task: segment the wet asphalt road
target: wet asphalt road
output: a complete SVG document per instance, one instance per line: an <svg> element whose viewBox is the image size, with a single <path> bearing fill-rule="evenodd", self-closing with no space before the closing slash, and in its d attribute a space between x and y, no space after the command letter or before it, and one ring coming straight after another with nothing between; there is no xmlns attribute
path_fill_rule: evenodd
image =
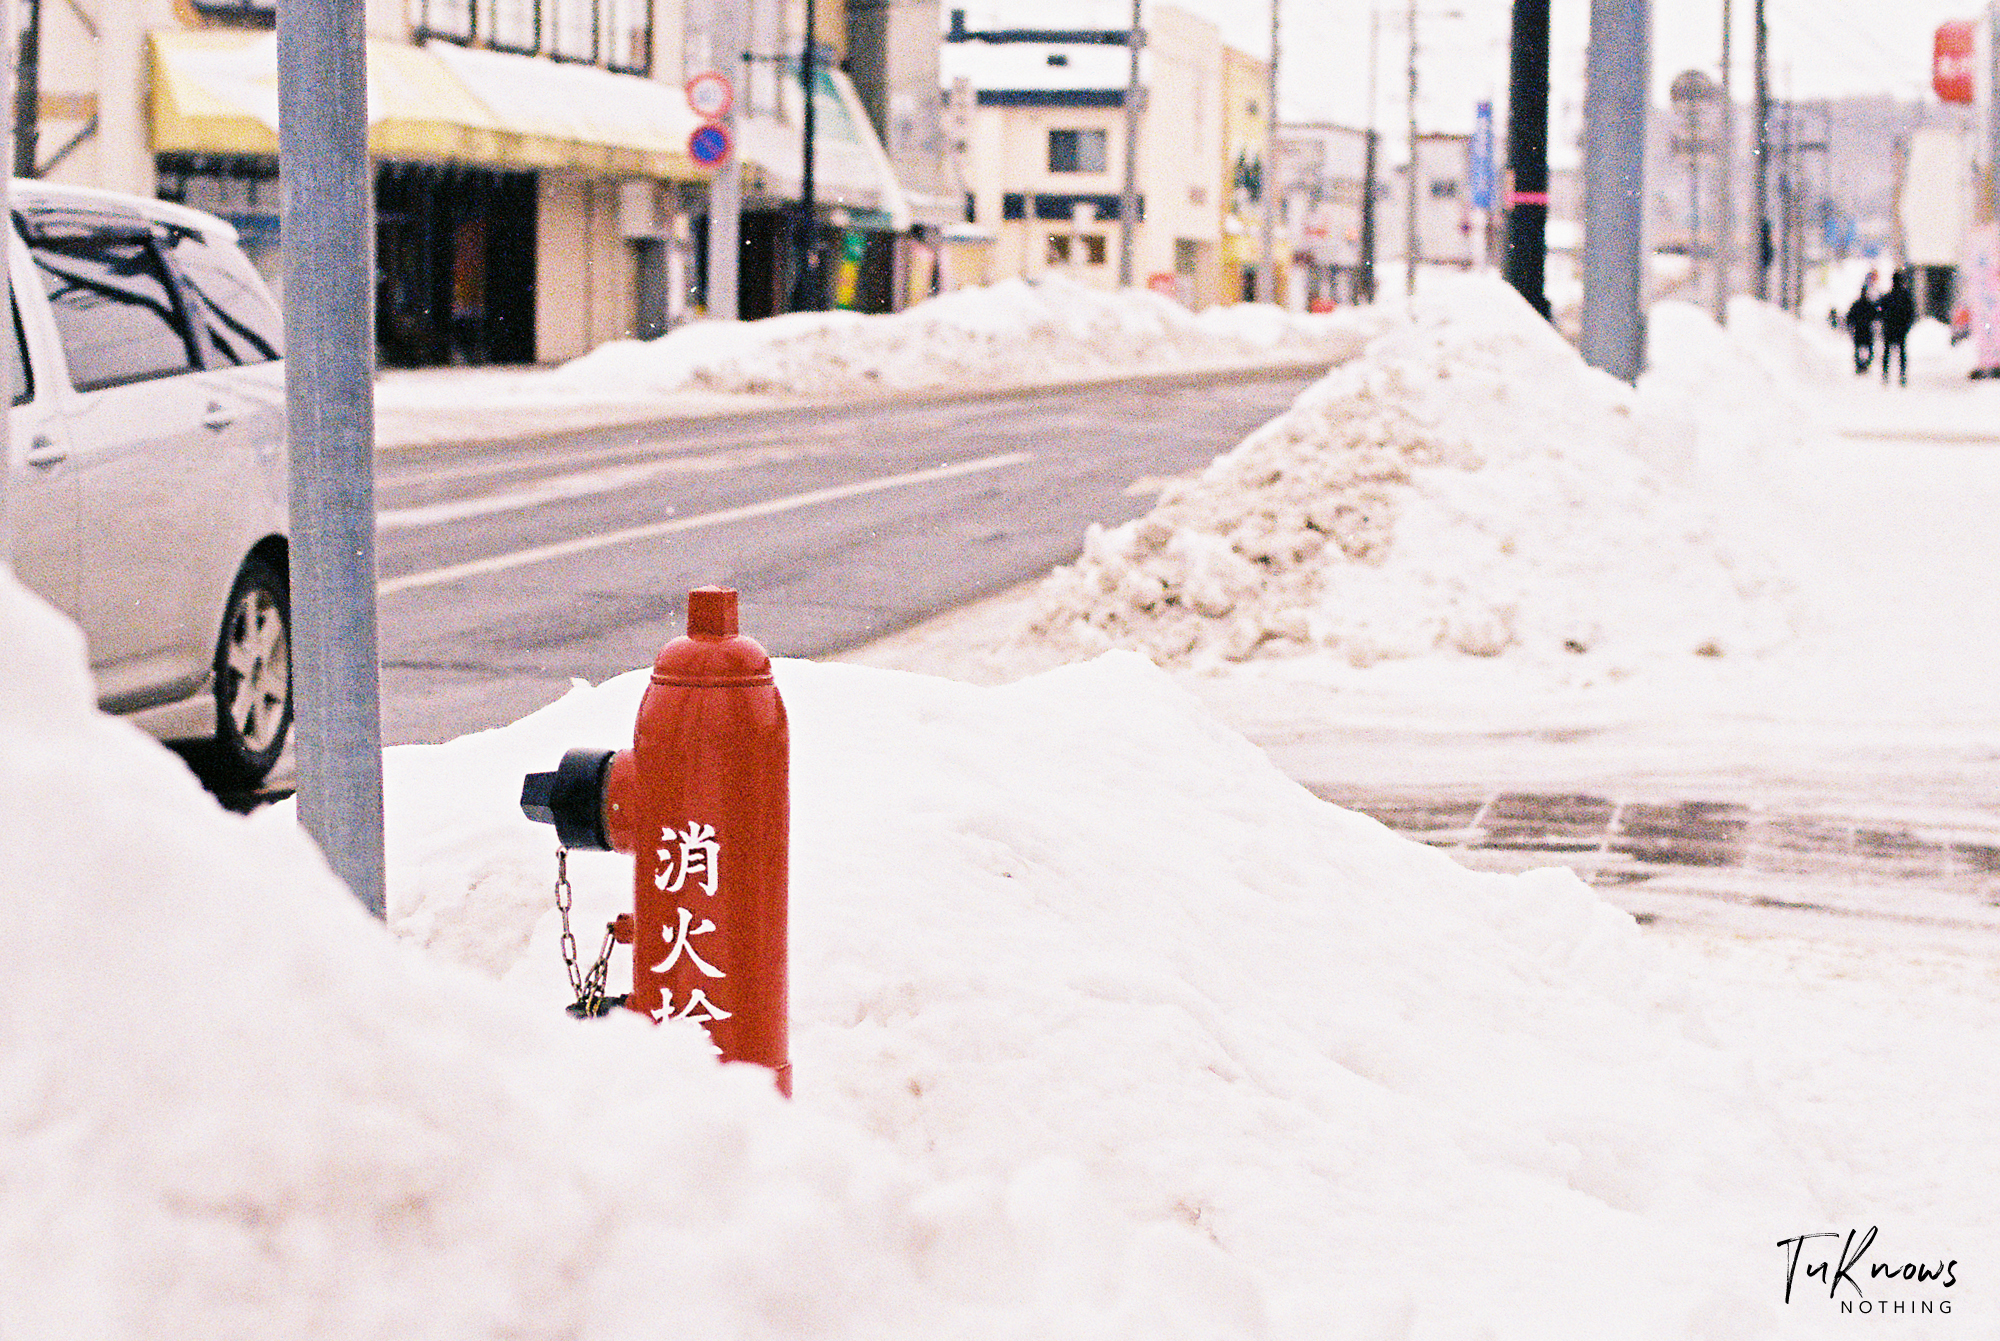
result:
<svg viewBox="0 0 2000 1341"><path fill-rule="evenodd" d="M1089 522L1118 523L1147 509L1159 478L1199 468L1283 410L1315 374L1293 371L1147 378L1107 386L774 412L557 435L509 443L385 451L377 467L379 610L385 745L443 740L515 720L561 695L573 676L595 683L643 664L682 628L685 591L712 582L740 590L744 629L777 655L812 657L841 651L1038 575L1076 556Z"/></svg>

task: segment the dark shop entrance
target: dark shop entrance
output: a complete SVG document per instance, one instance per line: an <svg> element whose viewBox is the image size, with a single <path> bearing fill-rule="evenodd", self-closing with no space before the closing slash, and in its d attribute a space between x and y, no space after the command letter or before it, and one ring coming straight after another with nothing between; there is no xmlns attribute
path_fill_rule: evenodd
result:
<svg viewBox="0 0 2000 1341"><path fill-rule="evenodd" d="M399 367L533 362L535 356L534 315L537 192L535 174L387 162L376 173L377 263L377 337L381 363Z"/></svg>

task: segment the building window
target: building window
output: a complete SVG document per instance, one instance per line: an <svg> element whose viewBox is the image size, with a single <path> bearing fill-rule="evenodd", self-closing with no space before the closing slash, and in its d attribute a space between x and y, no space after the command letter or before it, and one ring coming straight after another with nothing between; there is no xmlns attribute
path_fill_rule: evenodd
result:
<svg viewBox="0 0 2000 1341"><path fill-rule="evenodd" d="M475 36L474 10L471 0L410 0L417 37L437 37L460 42L471 42Z"/></svg>
<svg viewBox="0 0 2000 1341"><path fill-rule="evenodd" d="M650 74L653 57L652 0L406 0L416 35L525 55L548 55L560 60L603 65L620 73ZM267 3L271 0L242 0L247 4Z"/></svg>
<svg viewBox="0 0 2000 1341"><path fill-rule="evenodd" d="M1024 193L1004 193L1002 199L1002 218L1006 221L1024 220L1027 216L1026 197Z"/></svg>
<svg viewBox="0 0 2000 1341"><path fill-rule="evenodd" d="M540 18L537 0L484 0L480 8L478 36L495 49L522 54L534 54L540 47Z"/></svg>
<svg viewBox="0 0 2000 1341"><path fill-rule="evenodd" d="M646 75L652 68L652 23L651 0L606 0L606 64L614 71Z"/></svg>
<svg viewBox="0 0 2000 1341"><path fill-rule="evenodd" d="M1429 185L1429 193L1432 198L1448 200L1458 198L1460 186L1459 181L1448 179L1433 179Z"/></svg>
<svg viewBox="0 0 2000 1341"><path fill-rule="evenodd" d="M1072 252L1070 235L1052 233L1046 235L1045 264L1051 267L1070 265Z"/></svg>
<svg viewBox="0 0 2000 1341"><path fill-rule="evenodd" d="M1051 173L1100 173L1107 170L1108 154L1108 131L1102 130L1057 129L1049 132L1048 168Z"/></svg>
<svg viewBox="0 0 2000 1341"><path fill-rule="evenodd" d="M193 0L193 9L204 17L246 20L254 26L267 26L275 23L276 9L276 0Z"/></svg>
<svg viewBox="0 0 2000 1341"><path fill-rule="evenodd" d="M1107 253L1107 240L1104 234L1082 234L1079 239L1082 245L1082 259L1086 265L1102 265L1106 263Z"/></svg>
<svg viewBox="0 0 2000 1341"><path fill-rule="evenodd" d="M548 0L550 15L549 51L556 59L595 64L598 55L599 32L599 7L596 0Z"/></svg>

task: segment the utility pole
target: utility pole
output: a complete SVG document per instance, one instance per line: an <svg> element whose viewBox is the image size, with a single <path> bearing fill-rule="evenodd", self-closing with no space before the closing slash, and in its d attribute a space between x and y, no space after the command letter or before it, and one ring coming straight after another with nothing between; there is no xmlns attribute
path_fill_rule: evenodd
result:
<svg viewBox="0 0 2000 1341"><path fill-rule="evenodd" d="M1378 172L1377 87L1377 58L1379 46L1379 9L1370 9L1368 113L1364 145L1363 195L1360 214L1358 249L1357 299L1372 303L1376 296L1376 197Z"/></svg>
<svg viewBox="0 0 2000 1341"><path fill-rule="evenodd" d="M375 917L385 916L373 464L373 227L367 154L365 0L280 4L277 23L288 441L290 445L291 604L299 817L332 868Z"/></svg>
<svg viewBox="0 0 2000 1341"><path fill-rule="evenodd" d="M1270 23L1271 51L1267 74L1266 108L1267 134L1264 169L1260 175L1261 215L1261 257L1258 288L1260 301L1274 303L1278 302L1275 251L1276 213L1280 197L1280 177L1278 169L1278 89L1280 49L1280 0L1270 0Z"/></svg>
<svg viewBox="0 0 2000 1341"><path fill-rule="evenodd" d="M1512 13L1506 188L1505 279L1546 319L1551 311L1545 292L1546 254L1546 224L1548 212L1547 131L1549 84L1549 0L1515 0Z"/></svg>
<svg viewBox="0 0 2000 1341"><path fill-rule="evenodd" d="M1753 154L1753 189L1755 205L1756 234L1753 244L1756 250L1754 294L1760 300L1768 300L1770 271L1773 256L1768 200L1769 120L1768 42L1764 0L1754 0L1754 98L1755 144Z"/></svg>
<svg viewBox="0 0 2000 1341"><path fill-rule="evenodd" d="M19 32L19 44L15 72L14 105L15 111L12 153L13 175L24 179L37 176L39 116L39 51L41 0L26 0L27 17ZM9 32L13 31L10 14Z"/></svg>
<svg viewBox="0 0 2000 1341"><path fill-rule="evenodd" d="M1418 220L1418 175L1417 102L1418 82L1417 61L1418 45L1416 0L1409 0L1407 16L1407 84L1406 107L1408 162L1406 181L1405 256L1406 297L1414 297L1419 245Z"/></svg>
<svg viewBox="0 0 2000 1341"><path fill-rule="evenodd" d="M1722 0L1721 97L1717 191L1717 233L1713 264L1711 315L1718 325L1726 324L1728 300L1733 280L1736 227L1734 193L1734 171L1735 135L1732 84L1732 0Z"/></svg>
<svg viewBox="0 0 2000 1341"><path fill-rule="evenodd" d="M797 230L797 263L791 307L792 311L816 311L822 306L818 267L815 180L816 105L817 60L815 0L805 0L805 33L800 67L803 113L801 200Z"/></svg>
<svg viewBox="0 0 2000 1341"><path fill-rule="evenodd" d="M1138 175L1138 144L1141 121L1140 55L1144 36L1142 24L1142 0L1133 0L1131 22L1126 41L1128 49L1128 81L1124 97L1124 135L1123 178L1120 197L1119 284L1121 288L1130 288L1134 282L1135 236L1139 212Z"/></svg>
<svg viewBox="0 0 2000 1341"><path fill-rule="evenodd" d="M747 0L714 0L712 46L717 67L729 78L734 92L723 122L730 135L731 153L710 178L705 305L709 317L732 320L740 317L741 140L739 134L741 110L749 94Z"/></svg>
<svg viewBox="0 0 2000 1341"><path fill-rule="evenodd" d="M1646 320L1642 290L1645 280L1645 237L1646 98L1650 50L1649 0L1591 0L1589 64L1583 114L1583 324L1581 344L1585 362L1627 382L1636 382L1646 366Z"/></svg>

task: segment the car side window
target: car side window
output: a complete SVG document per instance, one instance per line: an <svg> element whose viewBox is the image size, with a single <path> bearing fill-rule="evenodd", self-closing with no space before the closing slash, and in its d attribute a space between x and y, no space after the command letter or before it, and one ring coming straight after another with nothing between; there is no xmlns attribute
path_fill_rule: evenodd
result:
<svg viewBox="0 0 2000 1341"><path fill-rule="evenodd" d="M32 374L26 350L24 332L16 304L12 311L13 340L7 342L7 381L12 406L21 406L33 399L34 392Z"/></svg>
<svg viewBox="0 0 2000 1341"><path fill-rule="evenodd" d="M202 343L205 362L211 367L263 363L283 357L283 322L246 257L232 247L214 244L193 232L177 230L171 237L170 255L189 303L191 322Z"/></svg>
<svg viewBox="0 0 2000 1341"><path fill-rule="evenodd" d="M30 252L47 292L75 389L87 391L189 372L197 365L174 294L150 238L126 233L96 232L34 239Z"/></svg>

